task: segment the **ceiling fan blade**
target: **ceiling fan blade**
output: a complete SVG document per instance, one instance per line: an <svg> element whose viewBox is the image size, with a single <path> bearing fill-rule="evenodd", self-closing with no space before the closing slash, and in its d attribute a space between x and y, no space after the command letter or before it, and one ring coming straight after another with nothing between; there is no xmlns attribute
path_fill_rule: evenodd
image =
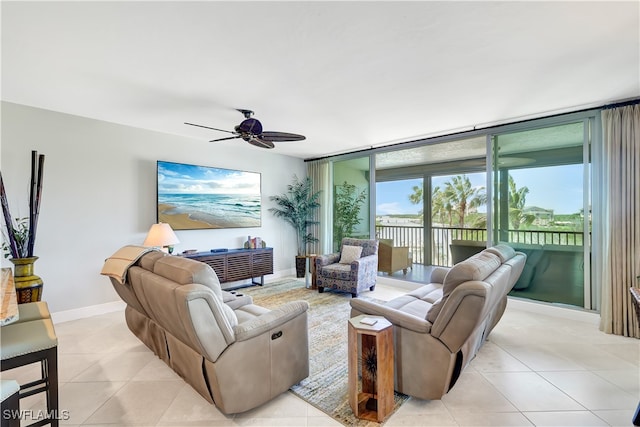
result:
<svg viewBox="0 0 640 427"><path fill-rule="evenodd" d="M253 145L261 148L272 149L276 146L271 141L267 141L257 137L253 137L246 141Z"/></svg>
<svg viewBox="0 0 640 427"><path fill-rule="evenodd" d="M258 136L263 140L275 142L298 141L305 140L306 138L305 136L297 134L281 132L265 131Z"/></svg>
<svg viewBox="0 0 640 427"><path fill-rule="evenodd" d="M234 136L222 138L211 140L208 142L214 142L227 140L236 139L242 137L239 135L235 135L237 136Z"/></svg>
<svg viewBox="0 0 640 427"><path fill-rule="evenodd" d="M230 133L235 135L236 133L236 132L220 129L202 125L185 122L184 123L184 124L199 127L213 130Z"/></svg>

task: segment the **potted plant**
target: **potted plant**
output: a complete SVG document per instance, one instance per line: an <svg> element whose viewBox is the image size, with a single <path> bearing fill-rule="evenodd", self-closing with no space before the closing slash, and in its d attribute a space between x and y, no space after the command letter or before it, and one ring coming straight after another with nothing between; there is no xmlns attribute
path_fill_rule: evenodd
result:
<svg viewBox="0 0 640 427"><path fill-rule="evenodd" d="M22 218L15 218L14 222L10 222L11 225L6 228L6 232L2 231L5 238L2 243L2 249L4 253L4 257L14 259L25 258L29 257L28 245L29 235L29 224L27 216ZM15 244L15 252L11 243L11 239ZM5 217L5 224L7 220ZM8 232L10 228L12 231Z"/></svg>
<svg viewBox="0 0 640 427"><path fill-rule="evenodd" d="M29 206L29 216L25 218L18 218L12 219L6 195L3 178L0 171L0 201L2 208L5 227L5 240L1 246L5 254L5 258L11 257L10 261L15 265L14 274L18 303L40 301L43 283L41 278L33 274L34 263L39 258L34 255L34 247L41 200L44 155L38 155L36 151L32 151L31 176Z"/></svg>
<svg viewBox="0 0 640 427"><path fill-rule="evenodd" d="M343 237L350 237L353 233L356 225L360 224L361 220L359 216L361 208L366 198L366 191L364 190L358 193L356 186L345 181L344 183L336 188L334 207L335 211L334 218L334 242L339 251Z"/></svg>
<svg viewBox="0 0 640 427"><path fill-rule="evenodd" d="M296 267L297 277L304 277L306 261L307 248L309 243L313 243L319 240L308 230L309 226L320 223L312 218L316 209L320 206L319 199L320 191L314 192L311 179L307 177L301 180L294 174L294 181L287 186L287 191L284 195L271 196L270 200L276 203L277 207L268 209L276 216L283 219L287 222L292 225L295 230L297 239L297 248Z"/></svg>

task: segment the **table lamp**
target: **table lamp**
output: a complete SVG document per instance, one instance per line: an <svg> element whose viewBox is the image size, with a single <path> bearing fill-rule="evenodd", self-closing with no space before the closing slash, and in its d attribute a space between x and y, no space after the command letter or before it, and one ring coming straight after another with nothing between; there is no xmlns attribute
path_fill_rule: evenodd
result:
<svg viewBox="0 0 640 427"><path fill-rule="evenodd" d="M173 251L173 245L178 244L179 240L169 224L165 223L158 223L152 225L143 243L143 246L158 247L165 249L165 247L170 255Z"/></svg>

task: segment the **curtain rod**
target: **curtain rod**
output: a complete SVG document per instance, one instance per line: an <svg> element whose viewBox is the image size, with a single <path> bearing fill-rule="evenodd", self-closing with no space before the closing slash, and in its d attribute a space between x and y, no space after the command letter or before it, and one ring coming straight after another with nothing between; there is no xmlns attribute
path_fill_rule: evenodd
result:
<svg viewBox="0 0 640 427"><path fill-rule="evenodd" d="M493 128L539 120L549 118L578 113L586 111L602 109L608 109L631 105L640 103L640 97L622 100L613 103L566 112L528 119L521 120L483 127L478 127L474 126L472 129L429 137L413 140L395 143L387 145L362 149L341 153L306 159L303 160L305 163L320 160L326 159L343 155L370 152L378 148L387 148L412 143L419 141L426 141L432 139L459 135L460 136L470 133L489 130Z"/></svg>
<svg viewBox="0 0 640 427"><path fill-rule="evenodd" d="M610 104L605 105L601 108L603 109L610 109L622 107L631 105L640 104L640 96L639 98L635 98Z"/></svg>

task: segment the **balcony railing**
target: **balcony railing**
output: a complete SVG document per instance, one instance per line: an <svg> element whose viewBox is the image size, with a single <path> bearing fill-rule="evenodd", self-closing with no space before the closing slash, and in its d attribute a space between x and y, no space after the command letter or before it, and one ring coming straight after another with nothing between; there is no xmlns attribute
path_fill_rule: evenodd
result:
<svg viewBox="0 0 640 427"><path fill-rule="evenodd" d="M450 247L453 240L466 240L487 242L487 229L474 228L442 227L432 226L431 231L431 260L425 260L425 254L423 242L424 238L424 226L400 226L376 225L376 238L393 239L395 246L409 246L413 256L413 262L418 264L448 266L453 265ZM529 230L508 230L508 236L507 241L520 244L545 245L578 246L584 246L584 233L571 231Z"/></svg>

